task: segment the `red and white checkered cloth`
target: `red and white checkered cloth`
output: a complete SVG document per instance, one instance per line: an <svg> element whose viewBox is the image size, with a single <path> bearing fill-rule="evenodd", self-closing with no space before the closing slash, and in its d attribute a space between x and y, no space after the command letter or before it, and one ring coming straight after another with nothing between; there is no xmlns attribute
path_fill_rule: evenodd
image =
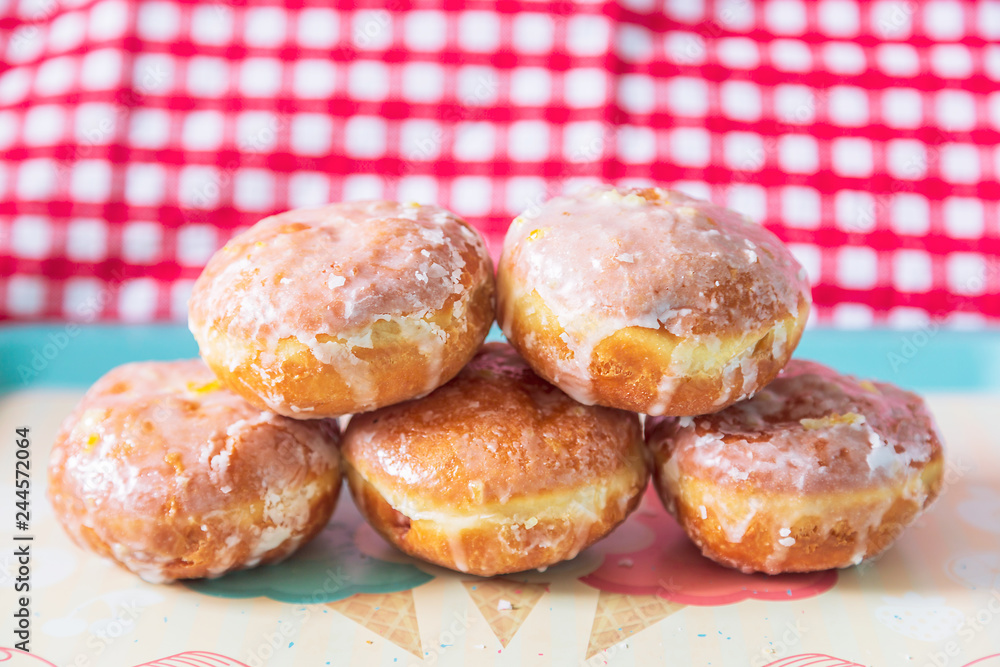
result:
<svg viewBox="0 0 1000 667"><path fill-rule="evenodd" d="M1000 316L1000 44L1000 3L963 0L863 2L847 0L543 2L393 0L388 3L305 0L212 4L203 0L0 0L0 319L184 320L187 294L204 261L235 231L272 212L336 200L377 197L439 203L463 215L485 232L495 254L510 218L542 199L590 180L667 184L730 205L760 220L790 244L813 278L817 320L842 326L911 325L933 319L970 327Z"/></svg>

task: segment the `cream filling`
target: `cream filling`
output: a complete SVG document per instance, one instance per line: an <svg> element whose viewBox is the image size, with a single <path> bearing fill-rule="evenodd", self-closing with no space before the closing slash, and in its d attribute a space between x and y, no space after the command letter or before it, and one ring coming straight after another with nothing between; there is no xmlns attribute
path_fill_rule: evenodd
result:
<svg viewBox="0 0 1000 667"><path fill-rule="evenodd" d="M633 490L642 482L632 471L624 471L608 481L595 483L591 482L578 489L546 492L532 497L514 497L504 502L495 502L464 510L454 509L444 510L405 497L400 493L388 492L377 483L373 483L363 474L358 474L375 489L392 508L412 521L428 521L436 524L453 526L460 529L475 528L486 522L504 525L521 525L529 529L547 521L561 520L568 517L581 518L592 523L598 521L608 507L615 503L622 512L633 495Z"/></svg>

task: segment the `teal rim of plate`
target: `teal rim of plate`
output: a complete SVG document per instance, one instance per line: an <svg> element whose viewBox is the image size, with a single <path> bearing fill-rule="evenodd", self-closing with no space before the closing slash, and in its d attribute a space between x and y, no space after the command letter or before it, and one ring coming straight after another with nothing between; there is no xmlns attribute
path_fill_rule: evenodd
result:
<svg viewBox="0 0 1000 667"><path fill-rule="evenodd" d="M859 331L816 328L807 330L795 354L799 358L812 359L853 375L891 382L914 391L983 391L1000 390L1000 330L954 331L931 325L926 328L908 331L881 329ZM45 324L17 325L0 325L0 394L31 388L86 388L114 366L133 361L193 358L199 354L196 343L184 325ZM504 340L495 324L487 340Z"/></svg>

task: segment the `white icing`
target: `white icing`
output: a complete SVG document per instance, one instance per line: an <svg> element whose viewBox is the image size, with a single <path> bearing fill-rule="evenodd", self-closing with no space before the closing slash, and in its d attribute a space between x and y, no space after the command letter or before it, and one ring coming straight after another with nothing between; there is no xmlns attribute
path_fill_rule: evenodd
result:
<svg viewBox="0 0 1000 667"><path fill-rule="evenodd" d="M204 566L209 577L252 564L259 555L244 559L245 547L254 543L256 535L244 529L247 509L243 493L237 502L231 499L235 467L240 465L242 450L253 458L261 447L281 450L287 459L259 476L277 488L268 496L262 547L266 551L286 543L290 551L313 510L313 499L321 492L329 493L340 462L335 443L318 422L300 422L259 410L221 386L201 361L131 363L115 369L96 382L78 407L80 417L69 428L68 438L54 445L54 461L63 460L64 483L77 490L80 502L90 510L66 525L74 535L84 525L108 545L114 557L148 581L163 583L185 553L178 553L173 544L150 543L152 532L112 529L103 517L123 515L137 525L147 522L194 522L205 540L222 540L224 544ZM321 479L304 487L288 478L297 470L314 470ZM161 514L167 498L177 501L177 519ZM304 494L304 504L295 494Z"/></svg>
<svg viewBox="0 0 1000 667"><path fill-rule="evenodd" d="M747 499L747 510L741 514L734 515L717 505L713 508L727 540L732 543L741 543L748 528L764 505L763 501L755 497Z"/></svg>
<svg viewBox="0 0 1000 667"><path fill-rule="evenodd" d="M381 321L403 325L400 338L416 341L427 362L428 387L437 386L448 337L430 318L451 302L451 312L461 320L446 325L459 330L469 325L465 320L470 296L493 278L483 239L455 216L435 206L407 206L386 202L360 202L331 205L320 209L292 211L268 218L231 240L211 261L195 285L191 301L190 327L202 350L226 356L214 361L233 371L251 371L266 388L261 398L271 409L286 415L315 408L300 401L294 411L286 403L281 361L275 354L280 342L292 338L308 348L319 362L334 366L349 384L352 398L369 410L379 395L369 357L356 356L355 348L372 349L372 324ZM471 254L479 260L474 270L465 259ZM247 345L231 344L230 340L248 341Z"/></svg>
<svg viewBox="0 0 1000 667"><path fill-rule="evenodd" d="M642 411L658 415L667 410L678 383L691 376L720 370L705 364L719 364L730 377L743 362L743 385L717 402L719 406L745 396L757 389L758 369L750 361L755 343L776 323L798 315L800 304L809 302L809 284L797 277L800 267L790 253L769 232L734 213L676 192L658 189L622 191L604 185L571 197L557 197L543 205L530 226L522 215L509 228L500 265L501 302L497 320L509 338L516 304L535 291L555 316L569 354L550 355L544 374L577 400L589 405L597 401L589 371L596 345L623 328L639 327L666 331L681 338L660 383L661 391ZM716 289L735 280L735 276L748 277L754 307L746 313L725 303L742 289L743 281L730 292ZM694 328L711 321L723 337ZM775 337L774 349L783 355L787 334ZM517 341L528 350L535 344ZM689 271L695 257L700 263Z"/></svg>
<svg viewBox="0 0 1000 667"><path fill-rule="evenodd" d="M781 520L772 539L773 552L767 556L763 571L780 572L798 543L792 529L804 521L820 540L847 522L853 537L853 551L845 560L856 564L866 557L872 535L883 527L886 517L900 498L912 501L919 514L926 506L932 490L925 481L926 464L940 456L940 441L931 416L918 396L887 384L856 380L811 362L792 360L781 375L753 398L697 420L658 419L646 422L649 443L658 458L668 506L676 501L676 494L684 492L686 476L711 482L749 500L736 504L708 493L686 500L704 519L707 506L729 542L740 543L751 523L761 529L775 519ZM850 494L852 505L842 513L836 510L830 496L840 493ZM774 497L795 500L770 504ZM752 486L740 485L746 474Z"/></svg>

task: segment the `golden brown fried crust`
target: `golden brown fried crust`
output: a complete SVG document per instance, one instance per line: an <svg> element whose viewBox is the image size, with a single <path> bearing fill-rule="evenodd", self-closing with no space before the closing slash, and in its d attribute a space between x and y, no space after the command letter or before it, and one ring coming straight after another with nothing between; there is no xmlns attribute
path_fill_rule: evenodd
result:
<svg viewBox="0 0 1000 667"><path fill-rule="evenodd" d="M719 410L758 391L790 357L807 319L811 299L806 273L777 237L741 214L677 192L658 188L617 188L606 184L549 200L536 210L515 218L508 229L498 268L498 323L508 338L538 373L583 403L604 405L656 415L694 415Z"/></svg>
<svg viewBox="0 0 1000 667"><path fill-rule="evenodd" d="M58 480L50 496L60 522L77 545L113 560L147 580L156 583L185 579L213 578L232 570L282 561L321 532L331 517L336 506L338 494L332 489L320 494L310 506L302 528L294 540L287 540L259 556L252 553L251 542L244 539L269 522L264 517L264 502L257 500L233 510L202 515L185 515L175 500L167 499L164 505L164 516L135 518L123 513L105 514L97 525L91 522L91 512L78 500L67 493ZM136 554L113 549L115 543L126 543L143 552L142 564L128 563ZM233 563L221 572L219 556L222 552L227 554L226 563ZM311 478L307 483L319 481Z"/></svg>
<svg viewBox="0 0 1000 667"><path fill-rule="evenodd" d="M353 202L287 212L265 219L233 239L211 259L193 287L188 319L202 356L224 383L256 406L295 418L334 417L373 409L426 394L455 375L484 341L494 317L495 291L492 264L481 237L468 224L441 208L385 202Z"/></svg>
<svg viewBox="0 0 1000 667"><path fill-rule="evenodd" d="M345 474L355 503L366 520L388 541L409 555L451 569L479 576L491 576L542 568L575 557L579 551L607 535L636 508L642 493L635 493L629 496L625 505L609 504L596 516L568 511L557 517L541 518L529 528L497 518L486 511L481 519L471 526L449 525L448 520L420 519L412 520L394 509L373 486L347 464ZM501 505L497 512L502 518L503 510Z"/></svg>
<svg viewBox="0 0 1000 667"><path fill-rule="evenodd" d="M739 332L748 342L739 347L739 338L734 336L726 347L727 353L678 378L668 404L660 408L660 386L670 368L680 341L668 331L634 327L621 329L599 343L594 349L589 368L595 403L636 412L682 416L704 414L720 410L742 398L745 385L757 389L774 379L791 357L799 341L808 317L811 303L802 299L797 316L781 319L774 326L759 332ZM564 331L557 319L535 291L517 300L512 310L510 342L540 376L553 383L560 381L560 360L572 356L562 338ZM734 348L743 352L747 368L755 369L754 379L745 378L742 365L734 364L730 373L724 370ZM774 337L783 333L787 336L786 344L776 347L781 352L775 355ZM508 297L500 286L500 300Z"/></svg>
<svg viewBox="0 0 1000 667"><path fill-rule="evenodd" d="M355 376L352 367L323 363L316 359L310 349L294 338L281 339L273 351L266 349L263 344L225 335L213 327L209 343L202 345L201 354L220 380L252 404L261 409L277 409L262 397L280 395L283 408L278 412L295 418L310 419L323 416L339 416L407 400L426 392L429 371L422 341L409 336L395 322L377 321L371 325L373 348L353 348L352 354L367 364L370 383L376 390L369 403L360 404L350 386ZM448 344L442 348L439 372L442 383L450 379L459 372L485 338L494 319L494 283L489 281L474 287L463 323L450 317L451 304L428 320L448 333ZM281 377L280 381L272 382L255 370L264 364L264 357L272 357L276 360L268 366L270 375ZM223 360L232 357L246 358L246 362L231 370Z"/></svg>
<svg viewBox="0 0 1000 667"><path fill-rule="evenodd" d="M932 417L921 397L887 383L859 380L810 361L792 360L774 381L752 398L712 414L689 418L654 417L646 420L646 437L652 454L654 483L665 505L706 555L730 567L773 574L847 567L883 552L939 494L943 481L943 447Z"/></svg>
<svg viewBox="0 0 1000 667"><path fill-rule="evenodd" d="M434 510L471 508L543 492L562 491L602 481L624 469L632 468L636 457L641 458L641 428L637 415L610 408L583 406L534 374L509 345L489 342L457 377L425 398L390 406L375 412L354 416L345 432L341 453L368 481L401 494L416 494Z"/></svg>
<svg viewBox="0 0 1000 667"><path fill-rule="evenodd" d="M60 428L50 457L48 494L57 518L76 543L115 560L151 582L218 576L228 571L283 559L319 532L332 514L340 488L339 431L333 421L302 422L260 411L220 385L201 361L131 363L113 370L95 384Z"/></svg>
<svg viewBox="0 0 1000 667"><path fill-rule="evenodd" d="M921 466L910 483L874 490L850 492L844 491L810 495L772 494L760 489L736 489L691 478L683 478L678 488L668 492L662 484L659 464L653 469L657 487L664 504L675 507L674 516L705 555L721 564L747 572L757 571L772 574L815 571L847 567L880 554L890 547L923 510L936 500L943 482L943 458L939 451L933 460ZM731 515L752 516L740 542L730 542L715 509L720 505ZM795 543L786 549L779 561L775 559L775 539L784 529ZM922 488L924 494L909 498L906 488ZM763 505L758 510L753 507L754 498ZM701 515L702 506L705 510L705 519Z"/></svg>
<svg viewBox="0 0 1000 667"><path fill-rule="evenodd" d="M424 398L353 417L344 435L342 452L359 509L387 539L409 553L454 569L483 575L542 567L576 555L580 549L606 533L633 509L648 477L638 416L619 410L581 405L536 376L507 344L487 344L455 379Z"/></svg>

